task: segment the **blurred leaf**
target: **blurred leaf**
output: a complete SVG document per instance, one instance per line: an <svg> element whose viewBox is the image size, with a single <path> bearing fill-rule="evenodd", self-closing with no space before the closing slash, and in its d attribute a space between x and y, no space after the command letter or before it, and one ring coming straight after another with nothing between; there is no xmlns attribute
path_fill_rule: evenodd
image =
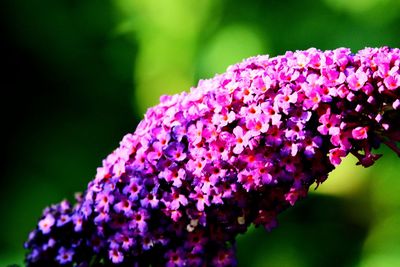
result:
<svg viewBox="0 0 400 267"><path fill-rule="evenodd" d="M266 49L265 40L257 29L257 25L235 24L220 28L219 30L203 49L203 53L200 57L199 72L201 77L212 77L217 73L221 73L225 71L228 66L240 62L244 59L253 56L259 55L265 53Z"/></svg>

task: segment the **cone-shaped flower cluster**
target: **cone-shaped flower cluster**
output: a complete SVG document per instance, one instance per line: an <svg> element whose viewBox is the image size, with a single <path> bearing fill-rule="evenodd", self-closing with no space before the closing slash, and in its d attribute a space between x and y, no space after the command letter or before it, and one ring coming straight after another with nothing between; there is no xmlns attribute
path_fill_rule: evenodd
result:
<svg viewBox="0 0 400 267"><path fill-rule="evenodd" d="M134 133L125 136L117 149L104 160L94 180L90 182L85 193L77 198L77 204L73 207L65 201L47 208L25 245L29 252L26 259L29 266L151 266L236 266L234 243L237 235L246 231L250 224L261 225L268 230L276 226L276 217L280 212L306 195L311 184L323 182L330 171L341 162L342 158L351 153L357 157L361 165L368 167L380 156L370 153L383 142L400 154L396 144L400 139L399 123L400 95L400 50L385 47L377 49L367 48L355 54L344 48L324 52L314 49L287 53L279 57L258 56L229 67L225 73L199 83L190 93L162 97L159 105L149 109Z"/></svg>

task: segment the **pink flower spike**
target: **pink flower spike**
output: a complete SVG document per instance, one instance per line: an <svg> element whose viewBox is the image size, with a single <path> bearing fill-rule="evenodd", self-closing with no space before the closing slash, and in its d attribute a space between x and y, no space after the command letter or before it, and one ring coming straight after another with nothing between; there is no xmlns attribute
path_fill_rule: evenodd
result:
<svg viewBox="0 0 400 267"><path fill-rule="evenodd" d="M235 239L253 225L263 225L268 231L277 225L277 216L306 196L313 184L319 185L327 179L330 173L350 153L358 159L358 164L368 168L381 156L374 151L385 144L400 156L400 131L399 127L400 107L400 48L365 48L356 54L345 48L323 51L313 48L303 51L290 52L278 57L259 56L247 59L228 68L226 72L206 80L202 80L188 92L162 97L159 105L149 109L135 131L125 136L118 147L104 160L95 177L74 204L64 201L46 208L24 246L28 251L25 262L30 266L77 266L95 264L123 266L238 266L235 256Z"/></svg>

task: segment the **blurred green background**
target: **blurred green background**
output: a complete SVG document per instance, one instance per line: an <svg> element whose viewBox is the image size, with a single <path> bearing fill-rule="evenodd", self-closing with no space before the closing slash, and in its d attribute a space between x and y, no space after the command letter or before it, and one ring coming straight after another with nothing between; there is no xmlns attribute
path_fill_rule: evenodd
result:
<svg viewBox="0 0 400 267"><path fill-rule="evenodd" d="M17 263L22 265L24 254L22 245L29 232L35 225L43 208L64 198L73 199L74 192L84 190L104 157L116 147L124 134L133 131L147 108L157 103L160 95L181 92L195 85L200 78L208 78L225 71L226 67L247 57L262 54L279 55L286 51L309 48L332 49L343 46L351 48L353 52L368 46L400 46L400 1L396 0L289 0L285 1L153 0L118 0L106 1L84 0L3 0L0 4L1 95L2 147L0 199L0 266ZM390 151L384 150L385 156L371 168L356 167L354 158L347 159L316 192L280 216L281 226L268 234L262 229L252 229L238 240L239 266L298 267L320 266L383 267L400 266L400 200L399 159Z"/></svg>

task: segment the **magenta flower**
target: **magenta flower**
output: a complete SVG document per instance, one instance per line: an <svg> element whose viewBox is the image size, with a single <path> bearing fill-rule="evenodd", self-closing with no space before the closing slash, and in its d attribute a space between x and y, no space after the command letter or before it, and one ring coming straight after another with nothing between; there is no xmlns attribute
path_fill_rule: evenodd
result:
<svg viewBox="0 0 400 267"><path fill-rule="evenodd" d="M184 250L178 249L177 251L171 250L166 253L165 258L166 256L167 261L165 266L168 267L180 267L188 265L185 262L185 256L186 256L183 251Z"/></svg>
<svg viewBox="0 0 400 267"><path fill-rule="evenodd" d="M115 197L108 191L104 191L97 194L96 199L96 209L99 211L103 211L108 212L110 207L110 203L111 205Z"/></svg>
<svg viewBox="0 0 400 267"><path fill-rule="evenodd" d="M392 90L393 90L397 89L400 85L400 77L397 70L394 74L394 75L387 76L384 80L384 83L387 89Z"/></svg>
<svg viewBox="0 0 400 267"><path fill-rule="evenodd" d="M189 198L195 201L197 210L200 212L204 211L205 207L205 205L209 206L210 204L210 202L208 198L208 195L204 193L203 192L199 187L195 187L193 193L190 193Z"/></svg>
<svg viewBox="0 0 400 267"><path fill-rule="evenodd" d="M118 248L114 248L110 250L109 251L109 257L112 262L113 263L117 264L122 262L124 258L123 254Z"/></svg>
<svg viewBox="0 0 400 267"><path fill-rule="evenodd" d="M158 206L159 200L156 195L155 190L151 192L146 192L144 191L143 197L140 201L141 206L146 209L147 208L155 208Z"/></svg>
<svg viewBox="0 0 400 267"><path fill-rule="evenodd" d="M322 115L319 119L319 121L321 124L317 129L321 134L326 135L337 135L341 132L339 127L340 123L340 115L332 114L330 109L328 109L326 113Z"/></svg>
<svg viewBox="0 0 400 267"><path fill-rule="evenodd" d="M174 160L175 161L183 161L186 157L186 153L184 152L185 148L185 147L182 143L176 142L175 143L171 143L164 151L165 155L166 156Z"/></svg>
<svg viewBox="0 0 400 267"><path fill-rule="evenodd" d="M59 227L69 222L71 218L70 217L70 216L66 214L62 214L57 221L57 227Z"/></svg>
<svg viewBox="0 0 400 267"><path fill-rule="evenodd" d="M359 126L352 130L352 137L357 140L366 139L367 139L368 135L367 136L368 129L367 127L363 127Z"/></svg>
<svg viewBox="0 0 400 267"><path fill-rule="evenodd" d="M132 215L132 204L130 200L125 198L124 198L119 201L119 202L114 205L114 210L118 213L122 212L129 216L131 213Z"/></svg>
<svg viewBox="0 0 400 267"><path fill-rule="evenodd" d="M238 126L233 129L234 139L233 143L234 142L235 143L232 151L236 154L240 154L249 144L250 134L250 132L245 132L241 126Z"/></svg>
<svg viewBox="0 0 400 267"><path fill-rule="evenodd" d="M363 70L360 68L354 73L350 74L347 78L348 85L351 90L353 90L357 91L361 89L367 81L368 79L367 73Z"/></svg>
<svg viewBox="0 0 400 267"><path fill-rule="evenodd" d="M341 163L343 156L344 158L347 154L346 151L340 148L334 148L329 151L329 159L331 163L335 166L339 165Z"/></svg>
<svg viewBox="0 0 400 267"><path fill-rule="evenodd" d="M43 219L39 221L38 226L40 230L41 230L43 234L48 234L50 232L51 228L54 224L55 223L55 219L54 219L53 215L49 214L47 214Z"/></svg>
<svg viewBox="0 0 400 267"><path fill-rule="evenodd" d="M58 254L56 258L58 262L62 265L69 263L71 263L73 258L74 252L72 249L66 249L63 247L61 247L58 252Z"/></svg>
<svg viewBox="0 0 400 267"><path fill-rule="evenodd" d="M200 143L202 141L203 137L203 124L201 120L200 119L197 123L190 126L189 125L188 131L188 135L189 141L192 145L196 145Z"/></svg>
<svg viewBox="0 0 400 267"><path fill-rule="evenodd" d="M178 190L173 190L173 191L170 197L171 199L171 200L166 202L166 207L169 209L173 210L177 210L181 207L179 206L186 206L188 203L188 201L185 195L181 194L180 194ZM168 197L167 198L168 200Z"/></svg>
<svg viewBox="0 0 400 267"><path fill-rule="evenodd" d="M129 217L130 222L129 223L129 229L136 230L137 230L140 232L144 233L147 231L148 227L147 221L145 221L149 218L149 214L147 210L142 208L138 208L140 209L136 211Z"/></svg>
<svg viewBox="0 0 400 267"><path fill-rule="evenodd" d="M277 226L277 215L306 196L310 186L324 182L329 173L349 154L354 155L365 168L371 165L381 156L372 152L383 143L399 154L400 130L398 124L400 117L400 49L383 48L365 48L354 55L346 47L330 51L322 51L312 48L305 51L288 52L283 56L271 58L264 56L253 57L229 67L226 72L211 79L202 81L188 93L161 97L160 104L149 109L135 131L125 136L117 149L106 158L82 196L77 196L77 202L73 207L66 201L46 208L36 228L31 233L25 247L29 250L26 260L28 266L205 266L236 266L234 238L253 224L269 230Z"/></svg>

